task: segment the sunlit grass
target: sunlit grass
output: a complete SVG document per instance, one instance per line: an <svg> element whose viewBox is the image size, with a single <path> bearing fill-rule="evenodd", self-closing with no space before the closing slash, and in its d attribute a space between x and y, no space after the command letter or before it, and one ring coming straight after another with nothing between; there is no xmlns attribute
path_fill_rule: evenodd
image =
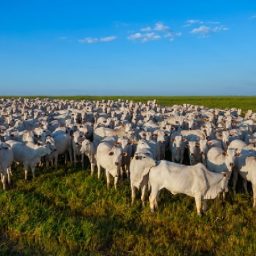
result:
<svg viewBox="0 0 256 256"><path fill-rule="evenodd" d="M150 212L148 204L143 210L138 196L135 205L130 206L130 189L127 179L121 183L117 191L112 188L107 191L104 176L99 180L95 177L91 177L88 171L69 169L67 174L61 169L55 172L51 170L38 171L38 176L35 180L27 182L23 181L23 173L19 173L13 180L13 186L6 192L0 191L1 210L0 215L0 255L43 255L47 254L56 255L156 255L197 255L206 254L229 255L254 255L256 251L256 213L252 208L252 197L244 194L232 195L223 203L220 199L210 202L209 209L203 217L199 218L196 213L193 199L182 195L172 196L168 191L163 191L160 197L159 209L154 215Z"/></svg>

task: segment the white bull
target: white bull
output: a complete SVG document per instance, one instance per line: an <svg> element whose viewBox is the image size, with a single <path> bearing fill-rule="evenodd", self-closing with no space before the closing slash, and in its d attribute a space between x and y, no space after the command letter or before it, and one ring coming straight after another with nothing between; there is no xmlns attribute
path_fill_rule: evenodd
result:
<svg viewBox="0 0 256 256"><path fill-rule="evenodd" d="M215 173L208 171L206 167L201 163L199 163L193 166L187 166L163 160L156 166L151 168L149 175L149 183L151 187L151 192L149 200L150 202L150 206L152 213L157 207L157 199L159 191L164 188L168 190L173 194L182 193L195 198L195 201L198 215L201 215L202 201L204 204L206 199L212 199L216 198L218 194L226 190L227 190L227 184L231 173ZM205 211L205 203L203 209Z"/></svg>

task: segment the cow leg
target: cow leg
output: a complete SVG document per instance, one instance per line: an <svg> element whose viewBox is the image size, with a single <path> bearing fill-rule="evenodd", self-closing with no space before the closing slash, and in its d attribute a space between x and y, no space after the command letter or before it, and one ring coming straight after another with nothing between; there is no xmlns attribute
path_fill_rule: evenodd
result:
<svg viewBox="0 0 256 256"><path fill-rule="evenodd" d="M201 216L202 200L202 199L201 195L197 195L199 196L195 196L195 200L197 211L198 216Z"/></svg>
<svg viewBox="0 0 256 256"><path fill-rule="evenodd" d="M152 214L157 207L155 206L157 206L157 202L158 188L151 187L151 193L149 197L150 207Z"/></svg>
<svg viewBox="0 0 256 256"><path fill-rule="evenodd" d="M131 198L132 200L131 204L134 204L135 199L136 195L136 189L131 183Z"/></svg>
<svg viewBox="0 0 256 256"><path fill-rule="evenodd" d="M93 163L91 163L91 174L92 176L95 170L95 164Z"/></svg>
<svg viewBox="0 0 256 256"><path fill-rule="evenodd" d="M101 166L99 164L97 165L98 171L98 179L100 179Z"/></svg>
<svg viewBox="0 0 256 256"><path fill-rule="evenodd" d="M202 209L204 213L207 209L207 200L203 200L202 204L203 203Z"/></svg>
<svg viewBox="0 0 256 256"><path fill-rule="evenodd" d="M226 192L224 192L226 191L222 192L222 201L225 201L226 197Z"/></svg>
<svg viewBox="0 0 256 256"><path fill-rule="evenodd" d="M6 174L1 174L2 177L1 178L3 186L3 190L6 190Z"/></svg>
<svg viewBox="0 0 256 256"><path fill-rule="evenodd" d="M115 189L117 189L118 177L119 176L115 176L114 179L114 185Z"/></svg>
<svg viewBox="0 0 256 256"><path fill-rule="evenodd" d="M25 180L29 179L28 178L28 166L26 165L24 165L25 176Z"/></svg>
<svg viewBox="0 0 256 256"><path fill-rule="evenodd" d="M10 185L11 183L11 177L12 173L10 168L8 168L7 171L8 184Z"/></svg>
<svg viewBox="0 0 256 256"><path fill-rule="evenodd" d="M120 174L122 180L124 177L125 169L125 165L122 165L120 169Z"/></svg>
<svg viewBox="0 0 256 256"><path fill-rule="evenodd" d="M31 166L32 176L34 180L35 177L35 166Z"/></svg>
<svg viewBox="0 0 256 256"><path fill-rule="evenodd" d="M81 161L82 169L84 169L85 168L84 163L84 154L82 152L81 157Z"/></svg>
<svg viewBox="0 0 256 256"><path fill-rule="evenodd" d="M142 192L141 196L142 206L145 207L145 198L147 187L147 185L143 185L142 188Z"/></svg>
<svg viewBox="0 0 256 256"><path fill-rule="evenodd" d="M65 151L65 165L67 165L67 153Z"/></svg>
<svg viewBox="0 0 256 256"><path fill-rule="evenodd" d="M253 206L255 209L256 205L256 184L252 184L253 192Z"/></svg>
<svg viewBox="0 0 256 256"><path fill-rule="evenodd" d="M109 189L110 185L110 175L108 171L106 169L105 173L106 172L107 186L107 189Z"/></svg>
<svg viewBox="0 0 256 256"><path fill-rule="evenodd" d="M127 178L129 178L130 170L130 163L128 163L126 167L126 170Z"/></svg>
<svg viewBox="0 0 256 256"><path fill-rule="evenodd" d="M243 179L243 186L246 194L248 194L247 184L247 180L245 179Z"/></svg>
<svg viewBox="0 0 256 256"><path fill-rule="evenodd" d="M77 160L76 149L74 149L73 152L74 166L75 168L77 164ZM70 156L70 150L69 152L69 157L72 164L72 162ZM71 155L72 157L72 152Z"/></svg>
<svg viewBox="0 0 256 256"><path fill-rule="evenodd" d="M73 163L72 155L72 151L70 147L68 151L71 164ZM76 162L76 161L75 160L75 162Z"/></svg>
<svg viewBox="0 0 256 256"><path fill-rule="evenodd" d="M54 157L54 161L55 169L59 168L58 167L58 155Z"/></svg>
<svg viewBox="0 0 256 256"><path fill-rule="evenodd" d="M233 174L233 178L232 183L233 181L233 187L232 187L234 195L235 193L236 195L236 188L238 177L238 171L234 168Z"/></svg>

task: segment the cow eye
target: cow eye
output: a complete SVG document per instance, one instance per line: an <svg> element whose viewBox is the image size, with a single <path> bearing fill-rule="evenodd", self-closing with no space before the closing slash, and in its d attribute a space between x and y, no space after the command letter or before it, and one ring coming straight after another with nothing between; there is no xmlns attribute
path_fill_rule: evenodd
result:
<svg viewBox="0 0 256 256"><path fill-rule="evenodd" d="M109 152L110 157L112 155L114 155L114 152Z"/></svg>

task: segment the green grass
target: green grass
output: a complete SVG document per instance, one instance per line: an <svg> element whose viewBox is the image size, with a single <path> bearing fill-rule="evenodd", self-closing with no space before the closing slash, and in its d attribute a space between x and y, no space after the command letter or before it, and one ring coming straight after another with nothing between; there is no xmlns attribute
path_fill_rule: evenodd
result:
<svg viewBox="0 0 256 256"><path fill-rule="evenodd" d="M50 98L72 100L96 100L107 99L105 100L111 99L116 100L120 98L125 99L132 100L137 102L142 101L140 102L145 102L149 100L156 99L158 104L164 105L183 104L183 103L199 105L203 105L209 107L213 107L222 108L222 109L235 107L236 108L240 108L245 111L246 110L251 109L256 112L256 96L154 96L96 96L59 96L57 97L47 97ZM45 98L41 96L37 96L40 98ZM37 98L35 96L29 98Z"/></svg>
<svg viewBox="0 0 256 256"><path fill-rule="evenodd" d="M104 176L99 180L95 177L91 177L88 171L69 169L67 173L61 169L54 171L50 169L37 171L38 176L35 180L26 182L23 179L23 172L19 169L14 176L12 188L5 192L0 191L0 255L256 255L256 212L252 208L252 197L244 194L239 194L235 197L231 195L224 203L219 199L210 202L208 212L201 218L197 216L193 199L183 195L173 196L168 191L162 191L160 198L159 209L154 215L150 212L148 203L143 210L138 196L135 205L130 206L130 190L128 181L124 180L116 192L113 188L107 190Z"/></svg>

